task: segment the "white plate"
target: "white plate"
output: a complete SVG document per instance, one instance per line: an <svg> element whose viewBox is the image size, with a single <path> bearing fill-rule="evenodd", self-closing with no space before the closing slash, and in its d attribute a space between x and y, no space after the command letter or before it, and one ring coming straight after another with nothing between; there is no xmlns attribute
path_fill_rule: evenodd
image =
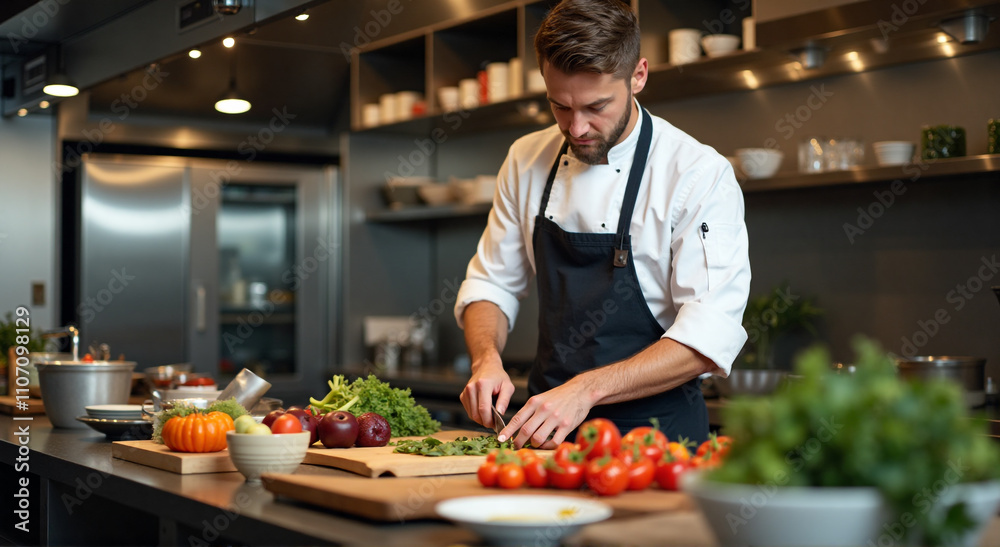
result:
<svg viewBox="0 0 1000 547"><path fill-rule="evenodd" d="M581 526L608 519L614 511L604 503L591 500L566 496L546 495L490 495L456 498L439 503L434 509L439 515L479 534L491 544L500 545L556 545L564 537L576 532Z"/></svg>
<svg viewBox="0 0 1000 547"><path fill-rule="evenodd" d="M141 419L141 405L109 404L105 405L93 405L85 407L88 415L92 418L107 419Z"/></svg>

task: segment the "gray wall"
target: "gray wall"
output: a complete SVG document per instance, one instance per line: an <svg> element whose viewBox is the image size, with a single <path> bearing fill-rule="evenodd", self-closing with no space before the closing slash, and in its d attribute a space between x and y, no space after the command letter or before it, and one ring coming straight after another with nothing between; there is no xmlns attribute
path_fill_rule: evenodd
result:
<svg viewBox="0 0 1000 547"><path fill-rule="evenodd" d="M980 266L1000 251L1000 222L996 213L1000 198L996 173L972 177L905 181L905 190L873 225L851 243L844 231L844 223L857 224L859 206L867 209L890 184L851 185L821 189L745 194L753 273L752 294L760 293L785 280L796 296L813 296L826 313L820 325L821 339L829 343L837 359L851 360L850 337L861 332L879 339L890 352L907 353L904 337L915 345L917 354L969 354L989 357L988 373L1000 376L1000 307L987 287L1000 284L1000 276L988 269L982 269L986 282L971 281L969 297L950 292L980 273ZM901 139L919 141L919 127L925 124L956 124L967 128L969 155L985 153L986 119L1000 116L995 90L1000 88L1000 52L908 65L872 72L648 106L651 111L727 155L738 147L761 146L770 138L786 153L782 171L796 171L796 143L810 135L856 136L868 143L866 163L875 164L870 142ZM452 138L440 146L429 172L440 179L497 171L511 141L524 130ZM432 292L421 291L426 298L438 293L445 280L462 279L486 218L436 223L436 247L425 248L433 255ZM535 337L535 305L527 302L509 344L507 359L518 361L531 358ZM778 122L805 103L815 88L834 94L799 127L791 132ZM464 350L461 335L448 313L439 318L442 359ZM398 228L429 238L426 224ZM422 286L428 282L423 272L407 272ZM780 348L785 357L805 341ZM413 313L378 298L374 301L399 309L395 313ZM366 235L386 228L365 228ZM351 193L359 191L353 179Z"/></svg>

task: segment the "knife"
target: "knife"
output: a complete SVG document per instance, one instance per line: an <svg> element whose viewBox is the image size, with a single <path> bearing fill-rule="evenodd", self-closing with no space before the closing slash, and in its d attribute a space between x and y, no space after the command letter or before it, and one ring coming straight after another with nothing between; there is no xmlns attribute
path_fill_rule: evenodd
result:
<svg viewBox="0 0 1000 547"><path fill-rule="evenodd" d="M493 428L497 436L499 436L500 432L505 428L505 423L502 416L498 411L495 406L496 405L491 404L491 408L493 413L493 422L494 420Z"/></svg>

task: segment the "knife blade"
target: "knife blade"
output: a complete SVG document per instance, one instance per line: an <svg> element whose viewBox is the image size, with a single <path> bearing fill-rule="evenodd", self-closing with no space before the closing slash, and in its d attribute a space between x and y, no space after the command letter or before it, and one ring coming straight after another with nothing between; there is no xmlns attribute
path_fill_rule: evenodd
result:
<svg viewBox="0 0 1000 547"><path fill-rule="evenodd" d="M493 415L493 428L497 437L504 428L506 426L502 416L498 411L495 406L496 405L491 404Z"/></svg>

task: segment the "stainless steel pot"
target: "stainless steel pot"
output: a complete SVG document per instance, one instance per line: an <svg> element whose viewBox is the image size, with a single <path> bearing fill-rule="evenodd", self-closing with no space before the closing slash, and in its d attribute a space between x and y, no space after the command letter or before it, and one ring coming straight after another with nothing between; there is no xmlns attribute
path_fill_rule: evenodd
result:
<svg viewBox="0 0 1000 547"><path fill-rule="evenodd" d="M778 370L733 369L727 378L715 376L712 378L717 392L722 397L767 395L775 391L787 377L787 372Z"/></svg>
<svg viewBox="0 0 1000 547"><path fill-rule="evenodd" d="M967 405L972 408L981 406L985 404L985 358L961 356L919 356L911 358L900 358L896 360L897 368L901 376L910 378L931 379L945 379L958 383L964 390Z"/></svg>
<svg viewBox="0 0 1000 547"><path fill-rule="evenodd" d="M42 398L46 413L53 426L65 428L86 428L87 425L76 420L77 417L87 415L86 406L101 404L124 404L128 402L132 381L132 373L136 363L129 361L102 361L90 362L68 361L52 361L35 364L38 371Z"/></svg>

